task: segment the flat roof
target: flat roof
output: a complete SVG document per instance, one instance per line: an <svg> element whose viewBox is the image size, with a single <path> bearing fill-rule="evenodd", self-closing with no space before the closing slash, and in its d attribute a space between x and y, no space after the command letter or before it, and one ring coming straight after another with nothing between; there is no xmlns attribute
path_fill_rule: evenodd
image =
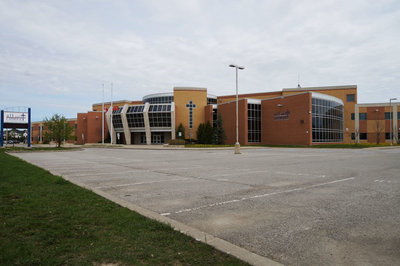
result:
<svg viewBox="0 0 400 266"><path fill-rule="evenodd" d="M194 90L203 91L207 91L207 88L195 87L174 87L173 91L174 89L174 91L177 90Z"/></svg>
<svg viewBox="0 0 400 266"><path fill-rule="evenodd" d="M282 91L296 91L307 90L305 91L314 90L326 90L343 89L357 89L357 85L341 85L339 86L327 86L309 87L305 87L287 88L283 88Z"/></svg>
<svg viewBox="0 0 400 266"><path fill-rule="evenodd" d="M128 103L133 101L127 100L119 100L117 101L113 101L113 105L114 103L116 104L125 102ZM103 103L101 102L99 103L93 103L92 106L97 105L102 105ZM104 102L104 104L111 104L111 101L107 101L109 102Z"/></svg>
<svg viewBox="0 0 400 266"><path fill-rule="evenodd" d="M279 94L282 92L280 91L273 91L271 92L262 92L252 93L240 94L238 95L244 97L249 96L253 96L266 95L275 94ZM232 94L234 95L230 95L218 96L218 98L227 98L236 97L236 94Z"/></svg>

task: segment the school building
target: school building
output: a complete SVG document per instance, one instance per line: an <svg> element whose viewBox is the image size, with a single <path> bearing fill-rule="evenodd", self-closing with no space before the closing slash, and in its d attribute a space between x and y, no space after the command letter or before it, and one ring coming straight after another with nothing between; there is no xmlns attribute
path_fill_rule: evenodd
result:
<svg viewBox="0 0 400 266"><path fill-rule="evenodd" d="M390 142L390 126L392 130L393 142L397 142L399 138L398 107L400 103L384 104L357 104L357 85L352 85L339 86L309 87L284 88L280 91L245 94L240 94L238 103L239 129L239 141L241 145L264 144L280 144L309 145L325 143L337 143ZM176 130L180 123L185 127L186 138L197 139L196 131L201 123L210 122L213 126L219 114L222 118L226 137L225 144L234 144L236 139L236 95L217 96L208 93L206 88L180 87L175 87L172 92L161 93L146 95L139 101L122 100L113 102L113 109L110 102L104 103L105 136L112 135L113 143L128 144L162 144L176 138ZM72 122L75 127L75 143L80 144L101 142L102 136L102 103L94 103L91 111L84 113L78 113L76 119ZM34 122L33 127L33 142L40 141L40 131L36 131ZM390 109L394 113L390 119Z"/></svg>

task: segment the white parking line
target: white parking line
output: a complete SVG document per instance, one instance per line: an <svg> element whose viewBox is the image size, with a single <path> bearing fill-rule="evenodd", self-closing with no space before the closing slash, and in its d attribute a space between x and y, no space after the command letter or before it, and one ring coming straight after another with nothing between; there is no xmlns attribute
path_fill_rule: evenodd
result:
<svg viewBox="0 0 400 266"><path fill-rule="evenodd" d="M354 179L354 177L349 177L351 178L348 178L326 182L309 186L305 187L302 187L288 190L269 193L248 197L244 197L240 199L235 199L227 201L219 202L211 204L199 206L199 207L183 209L175 212L173 213L176 214L194 211L206 208L218 206L233 203L251 199L266 197L281 194L288 193L296 191L301 191L316 187L332 184L340 182L349 181ZM172 213L164 213L160 215L167 216L171 214Z"/></svg>
<svg viewBox="0 0 400 266"><path fill-rule="evenodd" d="M131 186L138 185L149 184L165 182L180 181L182 181L190 179L191 178L181 178L179 179L173 179L161 180L145 182L140 182L124 184L114 185L107 186L103 186L95 187L97 189L112 188L116 187Z"/></svg>
<svg viewBox="0 0 400 266"><path fill-rule="evenodd" d="M302 173L282 172L281 171L275 172L270 172L267 170L258 170L256 171L251 170L247 171L243 171L243 173L236 171L236 173L235 174L229 173L224 174L210 175L209 175L205 177L212 178L228 176L236 175L240 175L244 173L248 175L249 174L266 173L271 175L272 174L281 175L300 176L308 176L321 178L325 178L327 176L325 175L312 174Z"/></svg>

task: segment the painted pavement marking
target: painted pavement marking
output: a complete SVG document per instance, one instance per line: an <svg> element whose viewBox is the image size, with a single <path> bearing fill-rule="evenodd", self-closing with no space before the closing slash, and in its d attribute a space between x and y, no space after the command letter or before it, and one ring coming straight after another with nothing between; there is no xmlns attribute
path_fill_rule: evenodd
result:
<svg viewBox="0 0 400 266"><path fill-rule="evenodd" d="M342 182L349 181L354 179L354 177L349 177L351 178L348 178L326 182L305 187L303 187L287 190L269 193L257 195L249 197L244 197L240 199L235 199L227 201L219 202L211 204L199 206L194 208L190 208L184 209L174 212L174 214L179 214L181 213L194 211L202 209L207 208L224 205L241 201L253 199L266 197L276 195L293 192L296 191L301 191L316 187L332 184ZM171 215L171 213L164 213L160 215L166 216Z"/></svg>
<svg viewBox="0 0 400 266"><path fill-rule="evenodd" d="M161 180L145 182L140 182L124 184L115 185L105 186L100 186L94 188L96 189L113 188L117 187L130 186L140 185L149 184L165 182L179 181L183 181L191 179L189 178L181 178L179 179L171 179Z"/></svg>

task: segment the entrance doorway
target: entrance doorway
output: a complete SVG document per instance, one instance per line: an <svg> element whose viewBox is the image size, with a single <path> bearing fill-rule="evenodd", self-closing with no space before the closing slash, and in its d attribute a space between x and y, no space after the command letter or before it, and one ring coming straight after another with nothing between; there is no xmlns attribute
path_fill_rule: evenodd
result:
<svg viewBox="0 0 400 266"><path fill-rule="evenodd" d="M154 144L163 144L164 142L164 134L162 133L152 133L151 138L151 143Z"/></svg>

